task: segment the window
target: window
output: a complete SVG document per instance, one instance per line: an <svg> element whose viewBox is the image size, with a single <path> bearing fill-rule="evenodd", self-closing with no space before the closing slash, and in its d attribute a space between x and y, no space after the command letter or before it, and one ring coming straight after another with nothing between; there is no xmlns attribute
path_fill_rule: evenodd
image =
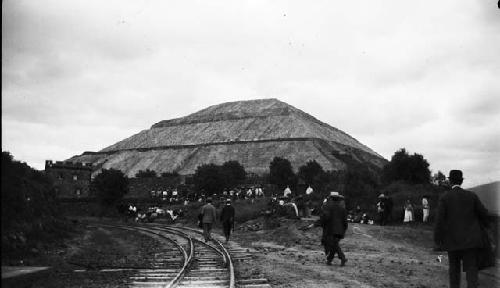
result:
<svg viewBox="0 0 500 288"><path fill-rule="evenodd" d="M77 175L73 175L73 179L74 181L78 180L78 176Z"/></svg>

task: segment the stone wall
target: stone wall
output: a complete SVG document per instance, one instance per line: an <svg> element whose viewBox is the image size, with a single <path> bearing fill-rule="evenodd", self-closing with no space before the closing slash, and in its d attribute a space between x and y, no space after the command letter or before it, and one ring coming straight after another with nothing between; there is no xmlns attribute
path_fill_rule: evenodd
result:
<svg viewBox="0 0 500 288"><path fill-rule="evenodd" d="M45 173L53 179L57 197L60 198L88 198L90 195L90 186L92 167L90 164L86 164L69 162L52 162L51 160L47 160L45 166Z"/></svg>

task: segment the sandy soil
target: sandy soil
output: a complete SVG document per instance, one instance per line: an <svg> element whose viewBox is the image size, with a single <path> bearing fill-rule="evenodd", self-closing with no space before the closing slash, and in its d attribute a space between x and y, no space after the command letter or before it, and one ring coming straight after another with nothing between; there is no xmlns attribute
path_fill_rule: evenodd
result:
<svg viewBox="0 0 500 288"><path fill-rule="evenodd" d="M432 252L432 227L428 226L381 226L350 223L345 239L341 241L341 246L348 259L346 266L341 268L339 259L335 259L333 266L327 266L323 249L320 245L321 228L304 228L313 222L296 220L280 219L280 227L271 231L236 231L232 238L243 246L258 252L252 261L237 265L241 277L263 277L268 279L273 287L437 287L448 287L447 260L446 253ZM480 274L481 287L498 287L499 282L494 282L491 277ZM444 254L441 262L437 261L437 255ZM489 272L500 276L497 269Z"/></svg>

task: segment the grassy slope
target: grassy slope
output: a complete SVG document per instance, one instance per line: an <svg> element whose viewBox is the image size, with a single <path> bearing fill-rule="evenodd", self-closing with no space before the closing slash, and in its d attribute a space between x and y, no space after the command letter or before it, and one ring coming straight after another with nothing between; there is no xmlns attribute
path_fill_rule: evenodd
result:
<svg viewBox="0 0 500 288"><path fill-rule="evenodd" d="M467 189L476 193L482 202L489 211L495 215L500 216L500 181L496 181L494 182L474 187Z"/></svg>

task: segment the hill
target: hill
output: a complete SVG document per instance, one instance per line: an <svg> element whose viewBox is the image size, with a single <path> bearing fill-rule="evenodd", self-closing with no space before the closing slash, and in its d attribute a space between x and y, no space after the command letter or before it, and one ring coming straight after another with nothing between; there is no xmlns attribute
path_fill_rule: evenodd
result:
<svg viewBox="0 0 500 288"><path fill-rule="evenodd" d="M380 169L387 161L374 151L346 133L325 123L294 107L276 99L261 99L257 100L230 102L212 106L181 118L160 121L149 128L96 152L86 152L68 160L75 162L85 162L94 164L96 168L112 168L119 169L129 176L133 176L140 170L151 169L159 173L175 171L182 175L193 174L197 166L208 163L221 164L226 161L235 160L241 163L249 173L263 174L268 172L269 164L275 156L288 158L295 170L310 160L315 160L326 170L344 170L347 164L342 160L346 155L358 162L367 164L372 169Z"/></svg>
<svg viewBox="0 0 500 288"><path fill-rule="evenodd" d="M500 216L500 181L496 181L491 183L486 184L467 189L476 193L490 213L497 214L495 215Z"/></svg>

